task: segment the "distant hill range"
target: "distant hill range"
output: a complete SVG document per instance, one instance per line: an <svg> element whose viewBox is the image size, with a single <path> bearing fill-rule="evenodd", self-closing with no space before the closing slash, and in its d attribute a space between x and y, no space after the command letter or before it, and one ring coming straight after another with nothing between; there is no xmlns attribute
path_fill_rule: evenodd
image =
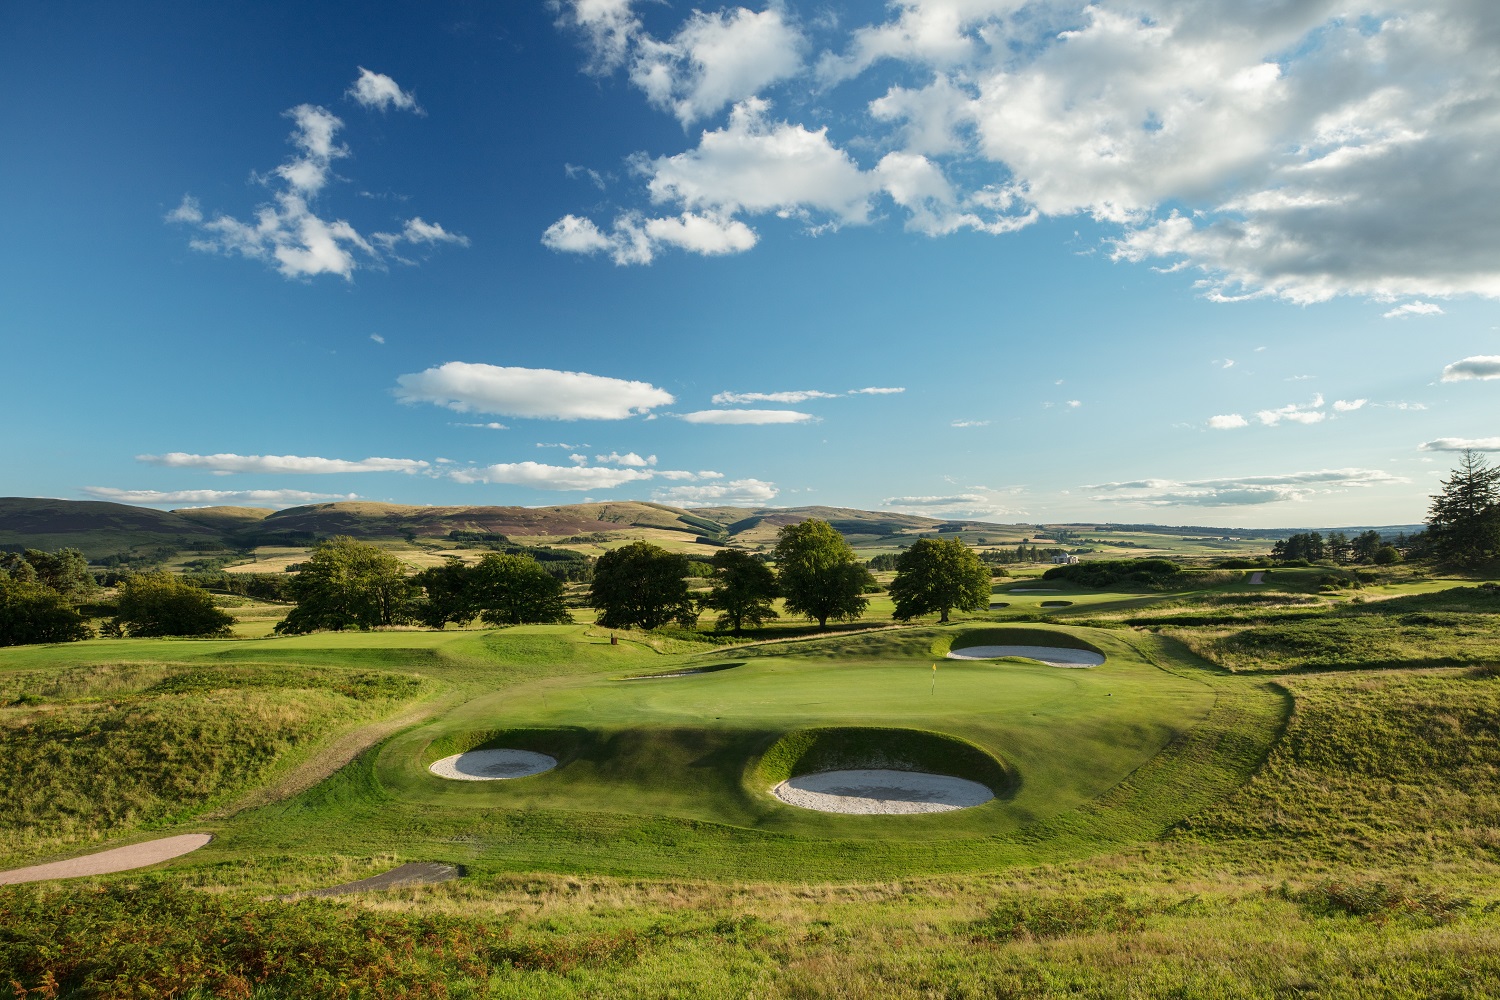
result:
<svg viewBox="0 0 1500 1000"><path fill-rule="evenodd" d="M340 534L366 539L408 539L446 537L454 531L500 534L520 539L529 536L563 537L653 529L703 537L711 541L755 544L773 540L780 527L814 517L827 520L848 537L874 537L934 530L949 522L919 516L828 507L766 508L712 507L687 510L646 502L595 503L537 508L501 506L414 506L356 501L308 505L281 510L250 507L206 507L164 511L109 502L27 498L0 498L0 549L75 547L94 558L145 546L207 546L303 545Z"/></svg>
<svg viewBox="0 0 1500 1000"><path fill-rule="evenodd" d="M28 498L0 498L0 549L75 547L93 559L142 547L163 546L186 549L217 546L306 545L337 535L391 540L446 537L453 531L499 534L521 539L530 536L562 537L629 532L639 535L643 529L681 533L714 542L754 545L772 543L781 527L811 518L825 519L852 541L938 531L990 531L1001 537L1044 534L1049 528L1038 525L1007 525L971 520L943 520L915 515L821 506L778 508L708 507L685 509L647 502L592 503L547 507L484 506L415 506L355 501L309 505L280 510L251 507L204 507L165 511L110 502ZM1275 539L1299 531L1328 529L1250 529L1092 523L1049 526L1080 531L1107 529L1185 535ZM1386 535L1421 530L1421 524L1377 527ZM1340 528L1348 534L1367 529Z"/></svg>

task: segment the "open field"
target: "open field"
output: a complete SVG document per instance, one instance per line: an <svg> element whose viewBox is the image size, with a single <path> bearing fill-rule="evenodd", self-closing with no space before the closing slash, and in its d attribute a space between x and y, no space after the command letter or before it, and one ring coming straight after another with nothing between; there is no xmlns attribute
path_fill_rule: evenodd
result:
<svg viewBox="0 0 1500 1000"><path fill-rule="evenodd" d="M1259 587L1240 574L1197 578L1199 590L1108 592L1028 578L997 580L997 609L945 626L888 627L888 606L828 637L787 621L740 645L680 632L610 634L587 624L437 632L410 630L246 640L113 640L0 650L0 723L25 760L0 778L27 806L5 822L6 864L21 865L175 832L213 832L210 845L151 872L0 889L0 972L29 988L57 980L60 996L241 995L940 997L1043 996L1474 996L1500 989L1500 598L1471 580L1431 580L1396 572L1353 588L1328 589L1319 570L1277 570ZM844 816L797 810L765 794L789 734L834 728L896 755L930 731L970 745L997 798L976 808L918 816ZM432 759L491 744L552 753L560 767L516 782L450 782L426 772ZM271 898L360 879L409 861L459 864L464 878L328 900ZM1093 646L1106 664L1077 671L1017 659L967 662L941 659L953 643ZM239 629L249 636L276 608L245 603ZM290 949L324 955L317 964L285 962Z"/></svg>

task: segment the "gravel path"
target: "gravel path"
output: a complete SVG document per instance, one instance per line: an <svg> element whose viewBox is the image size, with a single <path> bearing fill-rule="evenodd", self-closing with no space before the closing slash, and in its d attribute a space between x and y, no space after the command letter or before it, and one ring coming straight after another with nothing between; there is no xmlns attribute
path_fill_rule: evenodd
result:
<svg viewBox="0 0 1500 1000"><path fill-rule="evenodd" d="M151 866L181 856L204 846L213 838L207 834L186 834L154 840L86 855L77 858L0 872L0 885L109 874Z"/></svg>
<svg viewBox="0 0 1500 1000"><path fill-rule="evenodd" d="M547 755L528 751L511 749L483 749L450 756L430 764L429 771L434 775L453 780L476 781L501 780L525 777L549 771L557 766L557 759Z"/></svg>
<svg viewBox="0 0 1500 1000"><path fill-rule="evenodd" d="M1250 585L1258 585L1263 584L1265 575L1264 571L1259 571L1252 573L1248 581Z"/></svg>
<svg viewBox="0 0 1500 1000"><path fill-rule="evenodd" d="M1106 661L1102 654L1087 650L1054 647L1015 645L992 645L967 647L947 652L947 658L962 660L985 660L1006 657L1020 657L1035 660L1055 667L1074 668L1086 668L1101 665Z"/></svg>
<svg viewBox="0 0 1500 1000"><path fill-rule="evenodd" d="M780 783L772 789L772 795L790 805L831 813L872 815L913 814L943 812L977 806L994 798L992 791L979 783L951 776L917 772L872 769L832 771L800 776Z"/></svg>
<svg viewBox="0 0 1500 1000"><path fill-rule="evenodd" d="M457 865L435 862L416 862L404 864L375 876L326 888L292 894L281 898L289 900L311 897L330 897L369 891L377 891L413 885L434 884L453 880L462 876L462 869Z"/></svg>

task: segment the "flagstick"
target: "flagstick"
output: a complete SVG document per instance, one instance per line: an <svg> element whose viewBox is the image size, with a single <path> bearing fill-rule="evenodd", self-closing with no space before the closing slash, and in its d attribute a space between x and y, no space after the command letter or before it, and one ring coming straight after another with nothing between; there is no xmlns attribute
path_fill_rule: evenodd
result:
<svg viewBox="0 0 1500 1000"><path fill-rule="evenodd" d="M930 693L935 696L935 687L937 671L937 665L933 664L932 668L933 672L932 677L932 689Z"/></svg>

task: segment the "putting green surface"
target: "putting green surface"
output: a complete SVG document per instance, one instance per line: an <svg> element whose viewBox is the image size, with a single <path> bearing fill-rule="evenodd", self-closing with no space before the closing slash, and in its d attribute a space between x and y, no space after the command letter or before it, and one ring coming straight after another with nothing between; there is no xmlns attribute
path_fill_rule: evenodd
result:
<svg viewBox="0 0 1500 1000"><path fill-rule="evenodd" d="M995 870L1015 864L1090 854L1151 837L1239 785L1259 762L1284 717L1284 701L1268 687L1195 668L1156 637L1107 630L1057 629L1057 635L1104 650L1108 663L1090 671L1065 671L1023 660L965 663L940 658L962 629L926 629L791 644L718 657L612 657L587 649L594 662L525 675L470 698L427 724L402 732L302 797L236 817L202 860L248 858L264 852L397 852L403 858L461 863L476 872L540 870L719 878L870 878L927 872ZM939 733L971 744L999 761L1006 776L993 801L960 812L910 816L831 815L793 808L774 799L759 767L761 755L787 733L830 726L889 730L898 751L905 732ZM433 760L475 747L508 747L553 754L560 766L544 774L508 782L453 782L428 773ZM568 649L568 630L504 632L502 643ZM720 669L643 681L632 676L706 668Z"/></svg>

